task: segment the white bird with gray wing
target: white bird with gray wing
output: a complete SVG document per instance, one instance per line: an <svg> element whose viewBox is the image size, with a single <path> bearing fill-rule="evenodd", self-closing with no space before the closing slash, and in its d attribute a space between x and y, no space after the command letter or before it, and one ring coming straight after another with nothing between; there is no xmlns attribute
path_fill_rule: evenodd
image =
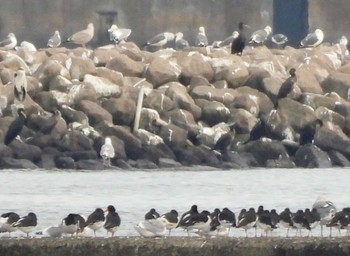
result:
<svg viewBox="0 0 350 256"><path fill-rule="evenodd" d="M114 148L112 144L111 138L107 137L106 136L104 145L102 145L100 152L100 154L104 161L104 165L109 167L110 165L111 167L110 159L114 157L115 156L115 152Z"/></svg>
<svg viewBox="0 0 350 256"><path fill-rule="evenodd" d="M58 30L56 30L53 35L49 38L47 45L48 47L53 48L58 47L61 43L61 38L60 34Z"/></svg>

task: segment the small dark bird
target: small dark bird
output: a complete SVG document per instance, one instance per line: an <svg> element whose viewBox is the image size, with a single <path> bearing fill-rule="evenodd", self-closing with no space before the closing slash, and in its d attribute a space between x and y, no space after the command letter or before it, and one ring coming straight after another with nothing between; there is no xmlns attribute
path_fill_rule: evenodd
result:
<svg viewBox="0 0 350 256"><path fill-rule="evenodd" d="M247 238L248 236L247 230L252 228L256 226L257 216L257 215L254 208L250 208L248 211L243 213L242 216L240 216L238 217L242 219L239 219L237 226L237 228L242 228L245 230L246 236Z"/></svg>
<svg viewBox="0 0 350 256"><path fill-rule="evenodd" d="M180 220L177 225L176 228L180 227L186 229L188 228L190 220L194 215L198 214L198 212L197 205L192 205L189 211L185 212L181 217ZM189 236L189 233L188 234Z"/></svg>
<svg viewBox="0 0 350 256"><path fill-rule="evenodd" d="M284 98L291 92L297 81L296 70L295 68L291 68L289 72L290 76L290 77L287 78L282 84L277 95L277 97L276 101L277 101L282 98Z"/></svg>
<svg viewBox="0 0 350 256"><path fill-rule="evenodd" d="M178 212L176 210L172 209L171 211L164 214L159 217L158 219L162 221L165 227L165 228L169 230L169 235L170 237L171 230L175 228L176 228L178 221Z"/></svg>
<svg viewBox="0 0 350 256"><path fill-rule="evenodd" d="M279 222L283 227L287 228L286 238L289 234L289 229L294 227L293 225L292 218L292 214L289 208L285 208L285 210L281 212L279 216L280 218L280 222Z"/></svg>
<svg viewBox="0 0 350 256"><path fill-rule="evenodd" d="M110 232L112 237L113 237L115 232L116 232L119 227L121 223L121 220L119 215L116 211L115 207L111 205L109 205L106 210L108 213L106 217L106 221L104 225L104 227L107 231L107 235L109 231Z"/></svg>
<svg viewBox="0 0 350 256"><path fill-rule="evenodd" d="M301 230L304 229L311 230L311 228L307 219L303 211L304 210L298 210L292 217L293 225L296 229L296 235L298 232L298 230L301 236Z"/></svg>
<svg viewBox="0 0 350 256"><path fill-rule="evenodd" d="M309 234L309 235L311 234L311 230L318 226L320 222L320 215L314 207L311 212L309 208L306 208L304 212L304 214L308 222L310 227Z"/></svg>
<svg viewBox="0 0 350 256"><path fill-rule="evenodd" d="M8 145L17 137L15 136L19 135L22 130L24 125L26 124L27 118L25 112L23 108L21 108L17 110L18 116L10 125L4 139L4 144L6 145Z"/></svg>
<svg viewBox="0 0 350 256"><path fill-rule="evenodd" d="M221 213L220 209L216 208L215 208L213 212L210 215L211 221L210 226L210 230L213 231L218 230L216 229L220 226L219 217L220 213Z"/></svg>
<svg viewBox="0 0 350 256"><path fill-rule="evenodd" d="M232 211L225 207L220 213L219 215L219 219L220 225L224 227L229 229L229 231L232 227L236 227L236 219L235 215Z"/></svg>
<svg viewBox="0 0 350 256"><path fill-rule="evenodd" d="M238 32L238 36L232 41L231 48L231 54L236 54L240 56L241 56L245 47L246 41L246 37L244 29L244 28L248 26L246 25L242 22L240 22L238 26L239 31Z"/></svg>
<svg viewBox="0 0 350 256"><path fill-rule="evenodd" d="M150 211L145 214L145 220L156 219L161 216L160 215L154 208L151 208Z"/></svg>
<svg viewBox="0 0 350 256"><path fill-rule="evenodd" d="M266 236L269 231L272 231L278 227L273 223L273 222L271 213L267 210L261 210L263 211L258 211L258 213L257 226L263 230L264 231Z"/></svg>
<svg viewBox="0 0 350 256"><path fill-rule="evenodd" d="M37 225L37 217L35 213L31 212L26 216L22 217L17 221L18 222L13 223L13 227L16 227L21 231L27 234L27 237L29 237L29 233L33 231Z"/></svg>
<svg viewBox="0 0 350 256"><path fill-rule="evenodd" d="M91 228L94 232L95 238L96 236L96 231L101 228L103 227L105 219L104 212L101 208L97 208L94 212L89 215L85 223L85 227L87 227Z"/></svg>
<svg viewBox="0 0 350 256"><path fill-rule="evenodd" d="M1 215L0 233L1 232L8 232L10 237L11 233L17 230L17 228L12 225L20 219L20 218L18 214L13 212L8 212Z"/></svg>

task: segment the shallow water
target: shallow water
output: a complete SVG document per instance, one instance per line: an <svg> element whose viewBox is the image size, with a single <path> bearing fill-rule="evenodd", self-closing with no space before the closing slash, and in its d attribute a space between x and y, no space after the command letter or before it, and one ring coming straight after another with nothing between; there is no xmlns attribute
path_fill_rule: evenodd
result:
<svg viewBox="0 0 350 256"><path fill-rule="evenodd" d="M133 226L139 222L150 208L155 208L161 214L174 208L181 214L189 209L192 204L197 204L200 211L204 209L211 211L215 208L222 208L227 207L237 214L241 208L257 207L262 204L267 209L276 208L279 213L287 206L293 211L308 207L310 208L318 196L324 196L335 203L339 210L350 205L350 187L347 183L350 179L350 169L279 169L219 170L202 167L186 169L146 171L139 170L135 171L106 170L102 171L85 171L1 170L0 205L0 212L14 211L24 216L30 211L36 212L38 219L38 225L37 230L59 223L69 213L79 213L87 216L98 207L105 208L110 204L114 205L121 216L122 222L118 235L123 236L138 235ZM231 231L231 235L244 236L244 231L235 229ZM285 235L285 230L275 230L273 235ZM185 235L181 230L175 230L172 235ZM106 235L106 230L101 230L97 233L100 237ZM319 229L312 234L319 235ZM250 235L254 236L254 231L250 230ZM22 234L17 232L14 236Z"/></svg>

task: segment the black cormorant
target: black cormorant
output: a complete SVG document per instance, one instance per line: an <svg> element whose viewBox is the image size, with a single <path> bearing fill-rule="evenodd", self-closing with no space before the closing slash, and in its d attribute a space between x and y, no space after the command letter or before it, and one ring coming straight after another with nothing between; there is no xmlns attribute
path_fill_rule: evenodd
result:
<svg viewBox="0 0 350 256"><path fill-rule="evenodd" d="M18 116L10 125L4 139L5 146L11 143L22 130L24 125L25 125L27 118L25 112L23 108L21 108L17 110Z"/></svg>
<svg viewBox="0 0 350 256"><path fill-rule="evenodd" d="M242 22L240 22L238 26L239 30L238 35L232 42L231 47L231 54L236 54L240 56L241 56L243 51L245 47L246 42L246 38L244 28L244 27L248 26L246 25Z"/></svg>
<svg viewBox="0 0 350 256"><path fill-rule="evenodd" d="M279 99L284 98L293 90L293 88L297 81L296 70L295 68L291 68L289 72L290 76L283 82L278 92L276 102L276 106Z"/></svg>

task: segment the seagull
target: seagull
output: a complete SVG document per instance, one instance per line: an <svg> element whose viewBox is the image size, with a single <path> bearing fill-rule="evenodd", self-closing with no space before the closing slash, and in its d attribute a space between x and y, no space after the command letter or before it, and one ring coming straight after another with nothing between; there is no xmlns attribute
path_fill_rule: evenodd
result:
<svg viewBox="0 0 350 256"><path fill-rule="evenodd" d="M323 42L324 36L323 30L317 29L313 32L315 33L310 33L300 42L300 46L303 47L315 47L319 45Z"/></svg>
<svg viewBox="0 0 350 256"><path fill-rule="evenodd" d="M280 33L278 34L274 34L271 38L272 43L279 49L283 48L288 41L288 37L285 35Z"/></svg>
<svg viewBox="0 0 350 256"><path fill-rule="evenodd" d="M240 56L241 56L243 51L245 47L246 42L246 38L245 31L244 32L245 27L248 27L248 25L246 25L242 22L240 22L238 26L239 32L238 30L238 35L237 37L233 39L231 46L231 54L236 54Z"/></svg>
<svg viewBox="0 0 350 256"><path fill-rule="evenodd" d="M264 43L267 39L270 34L271 34L272 30L270 26L266 26L263 30L258 30L256 31L251 35L249 43L251 43L259 45L265 44Z"/></svg>
<svg viewBox="0 0 350 256"><path fill-rule="evenodd" d="M208 41L207 37L205 33L205 29L202 25L200 28L199 26L199 30L195 40L195 46L204 47L208 45Z"/></svg>
<svg viewBox="0 0 350 256"><path fill-rule="evenodd" d="M161 219L153 219L151 220L144 220L140 222L139 223L138 225L134 226L135 229L141 236L146 237L161 237L166 236L167 232L167 230L164 225Z"/></svg>
<svg viewBox="0 0 350 256"><path fill-rule="evenodd" d="M85 223L85 227L88 227L94 231L94 234L96 238L96 231L104 226L105 216L104 217L104 212L101 208L97 208L94 212L89 215Z"/></svg>
<svg viewBox="0 0 350 256"><path fill-rule="evenodd" d="M0 220L0 232L8 232L9 234L9 236L11 236L11 232L13 232L17 230L17 228L13 226L13 223L17 222L20 218L18 214L14 212L9 212L2 214Z"/></svg>
<svg viewBox="0 0 350 256"><path fill-rule="evenodd" d="M37 224L37 217L35 213L31 212L30 211L27 216L21 217L17 222L13 223L13 226L18 228L21 231L27 234L27 237L29 237L29 233L33 231L36 228Z"/></svg>
<svg viewBox="0 0 350 256"><path fill-rule="evenodd" d="M323 236L323 226L329 223L334 216L336 212L336 208L334 204L330 201L329 201L322 197L319 197L314 204L313 203L312 209L316 209L320 216L321 236Z"/></svg>
<svg viewBox="0 0 350 256"><path fill-rule="evenodd" d="M27 81L25 72L23 67L20 67L14 75L14 93L15 97L18 101L22 102L25 100L27 93Z"/></svg>
<svg viewBox="0 0 350 256"><path fill-rule="evenodd" d="M15 47L16 51L21 51L32 52L36 52L37 50L34 44L27 41L22 41L20 45Z"/></svg>
<svg viewBox="0 0 350 256"><path fill-rule="evenodd" d="M176 210L172 209L171 211L164 214L159 217L158 219L162 221L166 229L169 230L169 235L170 237L171 230L175 228L176 228L178 221L178 212Z"/></svg>
<svg viewBox="0 0 350 256"><path fill-rule="evenodd" d="M189 44L187 40L183 39L183 33L181 32L179 32L175 34L175 49L178 50L182 50L190 46L189 45Z"/></svg>
<svg viewBox="0 0 350 256"><path fill-rule="evenodd" d="M162 47L164 46L171 41L172 41L175 39L175 35L172 33L168 32L164 32L159 34L158 34L152 38L143 45L145 47L149 46L152 47Z"/></svg>
<svg viewBox="0 0 350 256"><path fill-rule="evenodd" d="M102 146L100 152L100 154L104 161L104 166L110 167L111 165L110 159L114 157L115 155L115 151L110 137L106 137L105 139L105 143Z"/></svg>
<svg viewBox="0 0 350 256"><path fill-rule="evenodd" d="M58 47L61 43L61 38L60 34L58 30L57 29L54 33L49 39L47 43L47 47L54 48Z"/></svg>
<svg viewBox="0 0 350 256"><path fill-rule="evenodd" d="M22 131L23 127L26 123L27 119L25 112L23 108L20 108L17 110L18 116L10 125L4 139L4 143L5 145L9 145L20 133Z"/></svg>
<svg viewBox="0 0 350 256"><path fill-rule="evenodd" d="M104 227L107 231L107 235L109 231L110 232L112 237L113 237L115 232L116 232L119 227L121 223L121 220L119 215L116 211L115 207L111 205L109 205L105 211L109 212L108 213L106 217L106 221L104 225Z"/></svg>
<svg viewBox="0 0 350 256"><path fill-rule="evenodd" d="M110 40L115 42L116 44L120 44L119 43L127 40L130 35L132 31L133 30L129 29L118 28L118 26L114 24L108 30L110 36Z"/></svg>
<svg viewBox="0 0 350 256"><path fill-rule="evenodd" d="M6 50L10 50L14 48L17 44L17 40L14 34L15 33L9 33L7 37L7 38L0 42L0 47L2 47L6 49Z"/></svg>
<svg viewBox="0 0 350 256"><path fill-rule="evenodd" d="M62 224L58 224L60 225L56 225L50 226L46 228L42 231L36 232L36 235L42 235L51 237L56 238L58 238L62 237L63 231L63 229Z"/></svg>
<svg viewBox="0 0 350 256"><path fill-rule="evenodd" d="M73 42L73 43L82 45L83 48L85 48L87 43L92 40L92 39L94 35L94 27L93 23L89 23L86 29L75 33L71 36L68 38L66 42Z"/></svg>
<svg viewBox="0 0 350 256"><path fill-rule="evenodd" d="M235 39L239 36L239 32L237 31L233 31L232 35L229 36L219 43L219 47L231 46L232 43L234 39Z"/></svg>

